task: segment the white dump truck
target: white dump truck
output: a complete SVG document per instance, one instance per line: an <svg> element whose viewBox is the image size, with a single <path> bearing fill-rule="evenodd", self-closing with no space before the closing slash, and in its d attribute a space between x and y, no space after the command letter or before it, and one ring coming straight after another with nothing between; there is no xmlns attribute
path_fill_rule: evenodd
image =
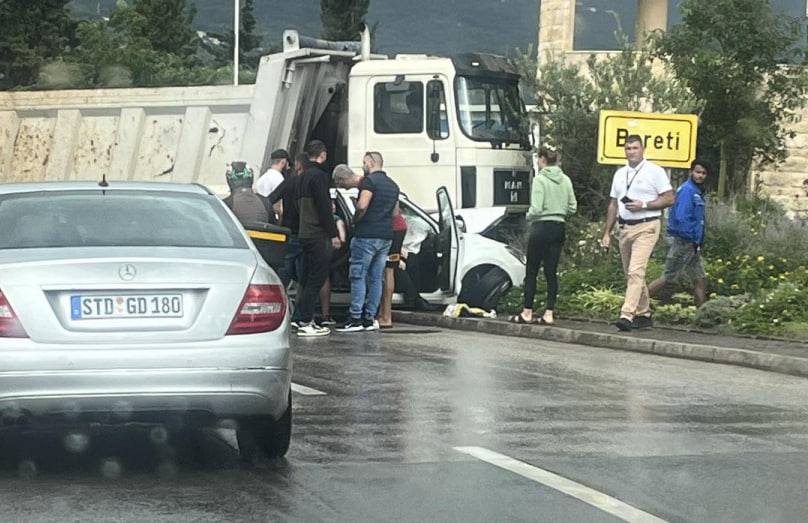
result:
<svg viewBox="0 0 808 523"><path fill-rule="evenodd" d="M329 164L346 163L359 170L365 151L380 151L385 158L385 167L409 198L425 208L434 209L436 188L446 186L457 208L503 206L527 208L531 175L529 133L516 70L506 59L494 55L465 54L452 58L412 55L383 56L370 53L367 34L362 43L340 43L304 38L295 31L284 31L282 51L262 57L254 85L11 92L0 93L0 180L9 181L76 179L126 179L198 182L225 192L224 169L229 160L243 160L265 170L272 150L283 147L293 154L302 150L308 140L321 139L329 149Z"/></svg>

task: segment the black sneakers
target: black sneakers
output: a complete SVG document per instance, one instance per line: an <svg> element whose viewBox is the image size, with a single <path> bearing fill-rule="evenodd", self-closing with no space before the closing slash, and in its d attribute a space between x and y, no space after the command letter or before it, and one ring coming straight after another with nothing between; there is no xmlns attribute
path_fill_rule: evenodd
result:
<svg viewBox="0 0 808 523"><path fill-rule="evenodd" d="M653 327L653 322L651 316L634 316L632 323L632 329L645 329Z"/></svg>
<svg viewBox="0 0 808 523"><path fill-rule="evenodd" d="M632 325L633 325L632 321L627 318L621 316L614 324L617 328L621 331L627 332L632 330Z"/></svg>
<svg viewBox="0 0 808 523"><path fill-rule="evenodd" d="M355 318L351 317L344 325L335 329L339 332L354 332L361 331L365 330L362 319L360 318Z"/></svg>
<svg viewBox="0 0 808 523"><path fill-rule="evenodd" d="M631 320L621 316L614 324L620 331L627 332L633 330L639 330L653 327L653 322L651 316L636 316Z"/></svg>

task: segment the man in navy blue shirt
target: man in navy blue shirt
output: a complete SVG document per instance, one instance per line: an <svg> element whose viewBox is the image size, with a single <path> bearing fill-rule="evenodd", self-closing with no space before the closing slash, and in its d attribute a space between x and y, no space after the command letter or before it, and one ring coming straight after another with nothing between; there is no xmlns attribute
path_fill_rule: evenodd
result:
<svg viewBox="0 0 808 523"><path fill-rule="evenodd" d="M691 165L689 179L677 189L674 205L669 210L667 233L671 242L663 275L648 286L650 296L656 295L668 284L673 284L684 272L688 272L694 284L694 300L697 307L701 306L706 299L706 280L700 254L704 242L706 201L703 184L707 175L707 168L704 162L697 159Z"/></svg>
<svg viewBox="0 0 808 523"><path fill-rule="evenodd" d="M382 154L376 152L367 152L363 159L364 177L355 177L359 190L354 219L354 232L350 247L350 263L349 274L351 285L351 301L349 311L350 317L343 327L336 329L341 332L350 332L379 329L379 324L376 318L381 300L384 272L393 237L392 216L399 199L399 186L382 170L383 164Z"/></svg>

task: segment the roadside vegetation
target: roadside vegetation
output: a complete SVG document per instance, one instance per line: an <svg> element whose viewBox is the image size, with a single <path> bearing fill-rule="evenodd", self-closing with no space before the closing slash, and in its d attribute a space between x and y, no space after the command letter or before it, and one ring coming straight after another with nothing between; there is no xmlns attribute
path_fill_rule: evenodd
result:
<svg viewBox="0 0 808 523"><path fill-rule="evenodd" d="M789 126L798 120L796 111L803 106L808 83L804 61L806 51L801 21L776 13L769 3L752 0L684 0L680 5L683 21L666 32L647 35L642 46L630 41L618 29L616 53L591 55L582 67L552 55L534 57L528 51L517 60L524 77L533 83L544 143L557 147L563 170L574 180L580 213L568 222L567 241L559 269L560 293L556 311L559 316L615 320L623 300L625 282L617 247L605 251L599 245L614 166L596 163L598 116L601 110L690 113L700 115L697 155L709 163L707 233L703 255L708 282L708 301L698 310L694 307L689 282L679 282L666 296L653 302L654 320L658 323L688 325L725 332L808 338L808 229L790 220L785 210L756 191L759 186L756 174L762 167L780 164L787 157L786 141L795 135ZM648 282L662 274L668 245L663 233L647 269ZM522 287L513 289L500 304L501 312L516 313L522 309ZM672 170L674 187L686 179L688 172ZM541 311L544 289L538 288L535 309ZM517 247L524 238L514 238ZM545 285L540 272L539 287Z"/></svg>
<svg viewBox="0 0 808 523"><path fill-rule="evenodd" d="M710 329L729 334L736 333L808 339L808 236L808 228L788 218L784 209L769 199L745 195L728 201L713 201L708 204L708 226L703 259L708 281L708 301L698 310L693 304L692 290L689 280L680 281L661 299L653 300L653 316L656 323ZM599 244L603 223L590 221L580 216L568 221L567 240L559 269L560 291L556 311L560 317L614 320L623 300L625 284L619 253L615 247L605 251ZM668 245L663 233L648 266L647 281L662 275ZM522 310L522 286L511 290L498 307L501 313L516 313ZM544 281L540 275L534 310L543 311ZM525 241L520 237L513 240L516 247Z"/></svg>
<svg viewBox="0 0 808 523"><path fill-rule="evenodd" d="M0 39L0 90L28 90L182 86L227 84L233 81L234 30L230 28L222 32L197 32L192 27L196 13L195 3L185 0L118 0L105 18L80 19L71 15L70 0L52 0L32 2L28 0L0 0L0 19L3 23ZM265 35L260 32L254 12L256 0L241 0L239 38L239 83L254 83L261 56L280 50L280 46L262 47ZM370 0L321 0L321 17L325 37L356 40L368 10Z"/></svg>

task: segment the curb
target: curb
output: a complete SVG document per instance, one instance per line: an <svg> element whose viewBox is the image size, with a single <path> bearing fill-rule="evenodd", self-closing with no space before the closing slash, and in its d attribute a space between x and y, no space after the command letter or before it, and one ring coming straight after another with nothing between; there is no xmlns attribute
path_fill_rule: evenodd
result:
<svg viewBox="0 0 808 523"><path fill-rule="evenodd" d="M577 330L553 326L532 325L522 325L480 318L455 318L432 314L403 311L393 311L394 320L406 323L499 335L538 339L635 352L651 353L656 355L747 367L767 371L804 377L808 377L808 358L800 358L742 349L641 338L617 334L611 334Z"/></svg>

